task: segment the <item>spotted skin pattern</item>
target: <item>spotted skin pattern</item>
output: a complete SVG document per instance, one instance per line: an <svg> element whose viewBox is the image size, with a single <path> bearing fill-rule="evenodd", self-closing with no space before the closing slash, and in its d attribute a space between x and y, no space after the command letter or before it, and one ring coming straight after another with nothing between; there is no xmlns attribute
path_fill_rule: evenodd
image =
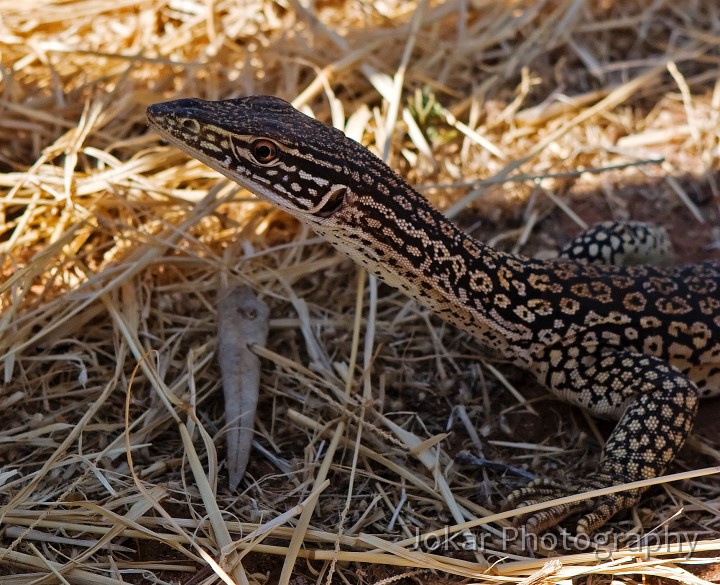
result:
<svg viewBox="0 0 720 585"><path fill-rule="evenodd" d="M681 267L608 265L594 260L613 260L615 237L612 233L586 241L581 236L564 257L542 261L497 251L462 232L373 154L341 133L304 115L282 100L268 95L214 102L188 98L149 106L148 122L167 140L259 196L296 217L361 266L476 338L485 358L512 363L528 371L552 393L595 414L618 420L595 471L564 486L539 482L512 494L510 503L520 505L661 475L674 459L693 426L699 396L719 393L720 381L720 266L709 262ZM587 533L603 525L614 514L637 503L639 490L548 509L525 518L527 529L536 532L552 527L569 515L582 513L576 529ZM638 244L639 251L655 245Z"/></svg>
<svg viewBox="0 0 720 585"><path fill-rule="evenodd" d="M672 263L673 249L667 232L664 228L640 222L627 222L611 221L598 224L586 230L562 249L560 256L581 261L619 265L644 264L665 265Z"/></svg>

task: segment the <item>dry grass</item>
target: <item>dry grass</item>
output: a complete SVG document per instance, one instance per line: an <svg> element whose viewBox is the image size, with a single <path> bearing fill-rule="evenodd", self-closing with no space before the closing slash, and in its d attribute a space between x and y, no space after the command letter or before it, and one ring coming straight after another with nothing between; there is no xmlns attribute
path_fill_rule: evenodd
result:
<svg viewBox="0 0 720 585"><path fill-rule="evenodd" d="M544 574L525 580L544 565L542 548L533 559L520 542L503 542L500 531L509 521L492 515L523 478L459 463L453 457L460 449L555 477L591 466L598 449L585 450L590 421L554 402L522 399L544 396L516 371L479 366L472 340L449 329L392 290L370 286L354 267L286 217L238 191L204 166L161 144L144 124L145 105L178 96L220 98L259 93L279 94L361 139L443 207L468 227L508 249L537 254L574 235L578 224L612 217L655 218L680 237L681 256L717 255L717 242L720 121L720 8L715 0L464 2L319 2L309 8L298 0L53 2L2 0L0 4L0 226L2 386L0 390L0 570L3 583L219 582L224 571L237 583L288 583L331 583L374 583L406 574L406 582L565 582L582 575L634 581L650 576L700 584L699 556L673 542L654 550L622 549L643 526L683 534L710 557L720 555L718 483L711 475L651 491L637 513L611 523L619 550L601 556L570 540ZM271 334L264 360L256 449L240 492L229 493L224 466L224 432L214 321L219 288L226 283L247 283L271 305ZM483 550L434 553L411 548L415 534L428 537L445 528L485 544ZM687 450L673 471L714 463Z"/></svg>

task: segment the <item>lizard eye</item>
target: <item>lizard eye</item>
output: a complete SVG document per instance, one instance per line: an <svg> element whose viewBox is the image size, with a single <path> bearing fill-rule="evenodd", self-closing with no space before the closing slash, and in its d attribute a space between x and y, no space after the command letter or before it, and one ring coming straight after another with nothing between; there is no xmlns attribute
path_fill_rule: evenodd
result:
<svg viewBox="0 0 720 585"><path fill-rule="evenodd" d="M272 163L278 157L278 146L273 142L266 139L258 139L252 145L252 153L258 163L266 165Z"/></svg>

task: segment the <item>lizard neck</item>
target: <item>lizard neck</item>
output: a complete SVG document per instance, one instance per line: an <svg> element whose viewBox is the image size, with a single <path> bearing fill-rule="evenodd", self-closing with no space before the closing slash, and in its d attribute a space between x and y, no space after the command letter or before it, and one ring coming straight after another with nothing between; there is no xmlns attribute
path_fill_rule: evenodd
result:
<svg viewBox="0 0 720 585"><path fill-rule="evenodd" d="M533 338L532 330L509 310L518 300L512 297L524 294L528 270L534 261L498 251L464 233L400 178L392 174L390 185L368 177L364 182L373 180L374 184L367 185L368 195L354 193L346 194L343 206L334 213L332 226L311 224L312 228L353 260L388 284L404 292L445 320L478 338L488 358L524 363L528 360L522 350ZM387 193L379 205L376 192ZM375 173L374 177L387 176Z"/></svg>

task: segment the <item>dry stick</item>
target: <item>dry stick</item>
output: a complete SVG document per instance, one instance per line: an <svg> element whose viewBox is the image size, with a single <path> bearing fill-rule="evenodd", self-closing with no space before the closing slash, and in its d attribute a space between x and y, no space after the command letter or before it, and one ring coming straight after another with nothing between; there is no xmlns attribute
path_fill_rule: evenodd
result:
<svg viewBox="0 0 720 585"><path fill-rule="evenodd" d="M409 61L426 3L422 1L413 18L411 31L400 65L393 81L392 90L380 91L384 86L385 76L377 74L375 70L366 65L360 66L368 78L389 103L389 111L386 119L385 132L385 143L383 147L383 159L387 158L391 144L390 137L395 125L398 113L405 71ZM279 585L286 585L290 579L295 560L299 552L301 543L313 512L313 507L308 507L301 515L284 563L279 581ZM315 481L315 486L324 481L338 444L344 434L345 422L341 420L334 432L331 442ZM330 39L337 45L347 51L347 43L337 35L329 34ZM317 27L321 24L308 10L303 10L305 17L311 20ZM366 365L372 352L367 352L373 343L366 343L365 351ZM351 386L348 379L346 387L346 395L349 391ZM354 335L354 346L357 347L357 339ZM351 373L354 367L354 361L349 369ZM364 386L368 389L368 381ZM299 6L299 2L292 3ZM354 349L355 356L358 350ZM363 282L362 277L359 282Z"/></svg>
<svg viewBox="0 0 720 585"><path fill-rule="evenodd" d="M510 163L494 177L495 179L507 177L511 172L533 158L545 149L548 145L557 140L573 128L602 112L614 108L625 101L636 92L647 88L653 85L655 80L666 68L666 62L662 62L641 75L610 92L607 96L593 106L582 112L553 132L549 134L532 148L523 156ZM482 194L482 190L474 190L451 206L445 212L446 216L452 218L465 208Z"/></svg>
<svg viewBox="0 0 720 585"><path fill-rule="evenodd" d="M230 199L232 195L220 199L216 199L217 189L213 188L203 200L193 206L181 223L168 227L154 237L150 244L139 247L130 254L122 265L108 268L102 273L98 274L95 282L82 300L66 310L62 316L44 325L42 330L9 349L0 359L4 359L10 354L19 352L36 343L44 337L60 328L70 320L89 308L107 293L115 289L123 283L130 280L164 255L170 247L176 245L184 237L191 227L223 203ZM50 259L52 255L43 251L38 254L36 258ZM140 348L132 352L136 359L141 360L143 352ZM61 250L60 246L53 245L54 251ZM111 279L107 282L102 282L106 275ZM63 236L62 242L72 240ZM71 230L76 230L74 225ZM143 347L139 344L137 348Z"/></svg>
<svg viewBox="0 0 720 585"><path fill-rule="evenodd" d="M287 549L280 577L278 581L278 585L288 585L290 581L295 562L299 555L315 508L315 504L311 504L302 510L292 537ZM338 446L344 438L346 422L342 419L333 430L333 434L322 463L316 474L312 490L319 490L324 485ZM285 285L294 304L298 310L306 311L305 305L300 303L289 285ZM351 351L351 356L357 356L357 346L359 342L359 333L353 336L353 347ZM352 386L347 380L344 395L348 398ZM309 348L314 337L309 331L306 336ZM355 361L351 361L349 369L350 374L354 369ZM322 356L322 352L316 351L318 359ZM303 322L309 323L309 315Z"/></svg>
<svg viewBox="0 0 720 585"><path fill-rule="evenodd" d="M383 136L382 155L383 161L388 159L392 145L392 137L401 107L402 92L405 76L423 17L427 8L427 0L421 0L413 15L410 29L401 60L394 77L391 97L388 101L388 111L386 115ZM363 395L365 399L361 408L360 419L356 432L355 445L349 483L345 502L338 525L339 537L350 509L358 458L359 447L361 443L366 402L371 398L371 378L363 374ZM368 320L366 331L363 356L363 372L369 371L372 362L375 333L375 322L377 310L377 280L373 277L369 277L370 301ZM356 363L362 312L364 286L366 279L365 271L361 271L358 280L356 303L356 316L353 333L353 344L349 375L346 381L346 394L350 394L352 387L352 374ZM335 559L334 557L327 573L328 584L335 570ZM339 552L339 538L334 551Z"/></svg>
<svg viewBox="0 0 720 585"><path fill-rule="evenodd" d="M78 422L52 455L48 458L32 480L16 493L8 503L0 508L0 525L7 512L25 507L31 495L42 480L50 471L55 464L82 433L88 423L94 417L113 391L121 375L121 365L124 361L125 353L124 348L121 348L113 377L107 383L97 399L92 404L87 406L86 411ZM2 561L2 555L0 555L0 561Z"/></svg>
<svg viewBox="0 0 720 585"><path fill-rule="evenodd" d="M348 373L346 380L345 394L350 396L353 386L353 376L359 351L359 341L362 328L362 315L364 292L368 274L363 270L357 270L358 276L356 290L355 317ZM344 507L342 508L337 528L337 538L334 544L334 552L339 554L343 528L347 517L350 511L356 472L362 436L365 411L365 400L361 407L353 448L353 456ZM367 371L374 338L375 305L371 300L365 345L365 363L364 371ZM326 582L330 583L335 570L337 556L333 556L328 567ZM364 389L369 394L369 377L362 374L365 380ZM376 282L370 279L369 286L371 293L377 289Z"/></svg>
<svg viewBox="0 0 720 585"><path fill-rule="evenodd" d="M89 503L78 503L79 507L94 511L101 517L112 523L111 527L91 546L81 553L68 560L59 571L63 574L71 575L79 567L87 566L91 558L107 547L109 548L113 539L120 537L129 526L138 525L139 521L143 518L151 507L150 503L142 498L133 502L128 512L122 515L116 514L103 508ZM161 486L153 486L149 491L157 501L164 499L167 495L167 490ZM167 544L182 554L187 554L187 550L177 543Z"/></svg>
<svg viewBox="0 0 720 585"><path fill-rule="evenodd" d="M422 20L427 7L427 0L421 0L414 12L411 22L411 27L398 68L393 78L393 84L391 96L388 100L388 111L386 116L384 132L385 142L382 146L382 160L387 161L390 154L390 149L392 145L391 138L397 122L397 118L400 110L400 102L406 73Z"/></svg>
<svg viewBox="0 0 720 585"><path fill-rule="evenodd" d="M702 224L706 223L706 221L698 207L694 203L686 192L672 174L675 171L669 163L663 163L663 170L667 173L665 180L680 199L690 211L698 222Z"/></svg>
<svg viewBox="0 0 720 585"><path fill-rule="evenodd" d="M187 426L181 422L178 426L187 459L190 465L196 485L207 511L208 518L213 528L215 540L222 551L232 544L232 539L217 502L215 490L216 481L212 486L205 472L195 449L193 441ZM229 585L249 585L249 580L242 564L236 561L236 555L232 551L227 558L223 558L223 565L229 567L227 571L203 547L198 547L199 554L208 564L216 575ZM215 457L215 452L212 439L190 409L188 413L190 420L194 422L203 442L209 459ZM228 572L232 572L235 581L232 580Z"/></svg>
<svg viewBox="0 0 720 585"><path fill-rule="evenodd" d="M538 181L548 179L576 178L586 174L597 175L611 171L628 169L632 167L663 163L665 158L659 157L637 160L637 161L593 167L588 167L552 173L545 173L539 174L533 173L512 175L512 177L496 176L486 179L477 179L466 181L458 181L439 183L425 183L416 185L416 188L423 192L429 189L438 190L442 189L479 188L501 183L517 183L529 181Z"/></svg>
<svg viewBox="0 0 720 585"><path fill-rule="evenodd" d="M286 553L278 585L288 585L295 562L299 555L315 506L310 504L302 511ZM312 490L317 490L326 480L327 474L332 463L339 444L344 439L345 421L341 420L335 429L321 466L316 475ZM353 337L353 346L350 353L353 358L350 364L348 377L354 369L356 357L358 353L359 335L359 320L356 319L355 333ZM345 396L349 396L352 387L349 377L346 383ZM359 278L359 292L362 287L360 283L364 282L363 278ZM288 288L293 295L292 290Z"/></svg>
<svg viewBox="0 0 720 585"><path fill-rule="evenodd" d="M306 507L310 506L314 507L319 497L322 493L330 484L330 480L325 480L318 488L313 490L303 501L276 517L271 519L264 524L260 524L251 532L237 541L232 545L233 549L243 547L243 553L238 556L238 560L242 560L245 555L250 552L263 541L266 537L271 536L278 538L282 538L288 534L294 534L295 529L291 527L283 529L283 524L288 524L291 519L301 514ZM246 532L240 527L239 532ZM328 534L327 541L332 537ZM229 551L223 550L224 555Z"/></svg>
<svg viewBox="0 0 720 585"><path fill-rule="evenodd" d="M457 524L461 524L467 520L453 493L440 467L439 452L433 445L427 442L422 443L415 434L404 429L389 419L383 416L382 421L387 426L406 444L412 455L418 459L432 474L436 487ZM477 543L473 534L468 529L463 535L465 541L464 545L480 555L479 563L486 562L481 553L481 548Z"/></svg>
<svg viewBox="0 0 720 585"><path fill-rule="evenodd" d="M292 101L292 105L299 109L304 106L314 98L333 77L336 77L350 69L354 64L364 58L375 49L379 42L373 41L362 47L346 54L340 59L323 67L318 73L314 80Z"/></svg>
<svg viewBox="0 0 720 585"><path fill-rule="evenodd" d="M418 536L423 539L434 537L446 537L455 533L500 520L545 509L550 507L573 503L585 499L591 499L610 494L637 489L643 489L656 485L693 478L720 474L720 466L706 468L641 480L566 496L490 515L490 516L463 523L424 533ZM417 536L394 543L399 546L415 546Z"/></svg>
<svg viewBox="0 0 720 585"><path fill-rule="evenodd" d="M348 40L323 23L315 14L298 0L290 0L291 5L300 18L306 21L316 37L323 36L345 55L342 59L323 69L318 76L292 103L295 108L304 105L321 91L324 83L328 81L328 73L340 72L347 68L370 50L374 49L383 41L371 41L366 48L352 50ZM400 38L410 37L402 60L407 64L410 57L409 44L415 42L415 37L421 25L437 21L449 14L455 12L459 3L455 1L448 1L430 11L421 5L414 10L415 15L409 24L398 27L395 31L393 37ZM359 67L361 72L383 99L392 104L396 89L395 80L366 62L362 62Z"/></svg>
<svg viewBox="0 0 720 585"><path fill-rule="evenodd" d="M549 577L556 575L562 568L562 562L558 559L552 559L535 572L517 583L517 585L537 585L541 583L547 582Z"/></svg>
<svg viewBox="0 0 720 585"><path fill-rule="evenodd" d="M187 459L190 465L197 488L207 511L207 515L214 532L214 542L221 549L231 544L232 540L217 503L215 495L197 454L195 447L187 427L173 407L173 402L180 407L184 406L177 397L171 394L158 375L153 386L178 428ZM186 534L160 502L145 486L135 472L130 437L130 408L132 384L137 373L147 363L147 359L142 359L136 366L129 384L125 404L125 427L124 440L128 467L136 488L141 494L175 531L177 535L184 539L211 568L216 575L229 585L233 583L226 571L219 565L197 540ZM188 417L196 426L205 446L209 459L213 458L214 452L212 440L205 431L201 423L191 410L187 410ZM235 565L232 572L236 582L242 585L248 585L249 581L242 565ZM234 564L234 556L228 559L228 564ZM118 322L122 322L122 317L117 315ZM155 373L152 369L148 372Z"/></svg>
<svg viewBox="0 0 720 585"><path fill-rule="evenodd" d="M235 491L243 476L249 459L254 429L254 420L258 401L260 378L260 359L249 347L253 343L264 347L267 339L269 327L269 309L266 303L256 297L249 286L233 287L223 295L218 306L218 342L217 353L221 371L225 405L225 420L228 428L226 437L227 451L227 462L230 489Z"/></svg>
<svg viewBox="0 0 720 585"><path fill-rule="evenodd" d="M502 150L488 139L482 135L476 130L470 127L459 120L446 108L441 108L440 113L445 118L446 122L464 135L469 139L477 144L504 162L508 158Z"/></svg>
<svg viewBox="0 0 720 585"><path fill-rule="evenodd" d="M279 585L288 585L291 577L295 561L299 555L309 523L315 509L315 505L311 504L304 509L301 514L289 545L279 580ZM341 420L336 427L327 451L320 468L317 473L312 489L313 493L322 487L321 486L325 484L327 476L340 440L344 436L345 422Z"/></svg>
<svg viewBox="0 0 720 585"><path fill-rule="evenodd" d="M108 310L122 337L126 340L131 352L139 360L136 368L143 371L177 425L199 489L211 520L217 543L222 547L230 544L231 540L213 493L188 433L185 425L175 411L175 407L182 408L186 406L167 388L158 372L150 366L143 352L136 331L130 327L123 315L112 305L108 302ZM127 278L133 276L161 255L170 246L178 242L198 219L221 203L224 199L216 200L216 190L212 189L179 226L168 228L162 232L162 245L148 250L141 249L139 256L122 275ZM133 473L136 487L161 515L182 535L184 534L156 499L152 497ZM204 550L188 538L189 542L221 578L225 578L224 572ZM207 436L200 422L194 419L192 411L187 413L197 425L206 446L212 446L212 442ZM100 289L99 294L103 295L120 283L126 282L123 277L110 282ZM126 452L129 467L132 471L132 456L129 435L127 430L125 434ZM233 572L236 581L243 583L249 582L240 565ZM126 399L126 426L129 430L128 402ZM209 457L215 452L208 448Z"/></svg>
<svg viewBox="0 0 720 585"><path fill-rule="evenodd" d="M437 490L429 484L427 478L416 473L407 467L393 461L381 454L361 444L357 447L359 455L377 462L391 472L420 490L432 498L437 498ZM329 430L323 428L317 421L298 412L293 409L288 409L288 418L296 424L318 432L325 436L329 435ZM456 501L476 515L480 514L491 515L491 511L465 498L455 497ZM350 439L343 439L342 446L348 450L356 447Z"/></svg>
<svg viewBox="0 0 720 585"><path fill-rule="evenodd" d="M367 537L361 544L372 548L369 552L340 551L337 560L375 565L430 568L434 570L477 579L482 578L484 582L500 584L516 583L517 576L537 571L546 563L546 559L530 559L504 564L497 564L490 567L480 567L475 563L452 557L412 550L395 548L395 543L386 542L377 537ZM611 560L598 566L598 551L564 555L560 558L563 565L558 576L566 582L571 578L591 574L621 575L626 574L651 574L649 570L660 571L663 563L673 563L687 559L687 543L669 543L661 550L652 550L652 556L681 555L680 559L662 559L653 558L644 562L638 559L646 558L645 548L625 548L617 550L602 550L603 557ZM251 546L253 552L284 557L287 552L287 547L275 545L256 545L242 542L237 545L237 549L248 550ZM330 550L306 548L298 552L298 557L316 561L329 561L335 553ZM701 541L694 546L694 552L716 552L720 543L720 539ZM681 579L675 579L682 583L701 585L709 585L708 581Z"/></svg>
<svg viewBox="0 0 720 585"><path fill-rule="evenodd" d="M38 558L38 557L8 549L0 548L0 556L6 560L3 564L13 563L17 566L27 569L33 569L37 571L50 571L56 573L60 573L62 566L59 562ZM83 585L119 585L121 582L116 579L107 577L101 574L82 569L73 569L69 576L72 580L72 584Z"/></svg>

